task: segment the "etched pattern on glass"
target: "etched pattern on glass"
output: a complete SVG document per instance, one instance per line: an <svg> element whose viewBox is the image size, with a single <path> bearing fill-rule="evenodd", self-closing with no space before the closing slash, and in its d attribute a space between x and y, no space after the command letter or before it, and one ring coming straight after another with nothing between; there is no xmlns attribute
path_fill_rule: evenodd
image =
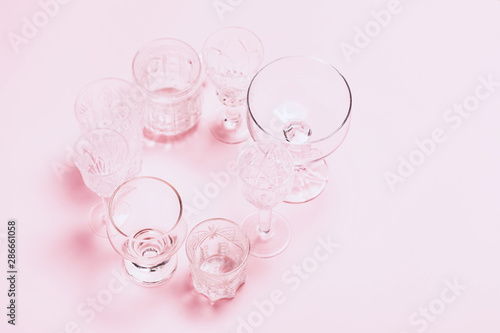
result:
<svg viewBox="0 0 500 333"><path fill-rule="evenodd" d="M234 297L237 289L245 282L246 276L246 266L244 264L248 255L248 240L240 228L235 224L231 222L223 224L218 223L225 220L215 220L211 223L210 220L195 228L189 236L186 246L189 258L191 258L190 265L194 286L197 291L207 296L212 302L222 298L230 298Z"/></svg>
<svg viewBox="0 0 500 333"><path fill-rule="evenodd" d="M93 129L102 128L107 128L115 130L124 136L129 146L130 160L129 168L126 176L127 180L139 174L142 168L143 152L143 114L145 110L144 103L144 97L138 88L128 82L118 79L103 79L94 82L85 87L79 95L75 104L75 115L80 127L83 132Z"/></svg>

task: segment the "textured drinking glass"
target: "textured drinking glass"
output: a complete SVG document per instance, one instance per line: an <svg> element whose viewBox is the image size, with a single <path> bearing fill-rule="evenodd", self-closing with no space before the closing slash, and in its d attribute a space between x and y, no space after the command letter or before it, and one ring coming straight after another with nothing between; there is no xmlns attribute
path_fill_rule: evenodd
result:
<svg viewBox="0 0 500 333"><path fill-rule="evenodd" d="M249 83L257 71L263 59L263 46L259 38L249 30L238 27L227 27L214 32L206 41L203 48L203 60L207 76L216 88L217 96L223 105L215 110L210 121L210 128L213 135L219 140L226 143L238 143L246 140L249 136L246 120L247 107L245 101Z"/></svg>
<svg viewBox="0 0 500 333"><path fill-rule="evenodd" d="M128 171L129 159L129 152L126 139L116 131L108 129L93 129L85 132L76 142L73 151L73 157L75 164L78 168L87 187L101 197L102 202L94 207L91 212L89 222L89 226L94 233L102 237L106 237L107 201L114 191L125 179Z"/></svg>
<svg viewBox="0 0 500 333"><path fill-rule="evenodd" d="M177 265L177 253L186 236L186 225L182 218L182 202L180 196L173 186L161 179L152 177L137 177L124 183L117 188L110 200L109 204L108 237L114 249L123 257L125 269L130 276L138 283L145 286L156 286L168 280L175 272Z"/></svg>
<svg viewBox="0 0 500 333"><path fill-rule="evenodd" d="M233 298L238 288L245 282L246 276L246 268L250 245L247 237L239 225L231 221L219 218L204 221L194 227L187 238L186 245L186 250L194 286L198 292L208 297L212 303L223 298Z"/></svg>
<svg viewBox="0 0 500 333"><path fill-rule="evenodd" d="M245 218L242 224L242 228L247 234L251 244L251 255L263 258L275 256L285 250L290 240L290 231L288 223L284 217L271 210L283 200L289 192L293 173L293 162L292 157L284 145L270 141L262 141L251 144L240 153L237 163L241 189L246 199L259 210Z"/></svg>
<svg viewBox="0 0 500 333"><path fill-rule="evenodd" d="M115 130L124 136L127 141L129 148L130 160L129 169L127 173L127 179L137 176L140 172L142 168L143 154L143 115L145 110L144 97L139 88L133 84L127 81L115 78L104 78L90 83L82 89L76 99L74 109L75 115L82 133L89 130L97 128L107 128Z"/></svg>
<svg viewBox="0 0 500 333"><path fill-rule="evenodd" d="M296 165L292 190L284 201L291 203L301 203L314 199L325 189L328 178L328 168L324 159L339 147L346 137L349 127L352 101L350 89L344 77L332 66L321 60L308 57L286 57L274 61L267 65L253 78L248 91L248 127L254 140L272 140L286 144L294 159Z"/></svg>
<svg viewBox="0 0 500 333"><path fill-rule="evenodd" d="M160 39L151 42L138 51L133 60L133 75L136 83L144 90L147 97L147 108L144 131L147 138L154 141L164 141L171 137L187 132L197 123L201 115L202 94L201 81L201 61L195 50L184 42L174 39Z"/></svg>

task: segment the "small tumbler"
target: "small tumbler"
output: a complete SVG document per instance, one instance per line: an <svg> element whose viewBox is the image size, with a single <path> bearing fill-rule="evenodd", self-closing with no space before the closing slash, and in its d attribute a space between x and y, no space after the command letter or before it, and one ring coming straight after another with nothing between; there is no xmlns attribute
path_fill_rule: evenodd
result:
<svg viewBox="0 0 500 333"><path fill-rule="evenodd" d="M223 298L234 298L237 289L245 282L247 261L249 255L250 245L248 238L239 225L229 220L220 218L215 218L204 221L194 227L187 238L186 245L186 249L194 287L198 292L208 297L211 303Z"/></svg>
<svg viewBox="0 0 500 333"><path fill-rule="evenodd" d="M169 138L187 132L197 123L201 115L202 94L201 77L201 61L196 51L186 43L175 39L159 39L146 44L134 57L132 68L135 81L145 92L148 100L144 131L145 137L154 141L165 141Z"/></svg>

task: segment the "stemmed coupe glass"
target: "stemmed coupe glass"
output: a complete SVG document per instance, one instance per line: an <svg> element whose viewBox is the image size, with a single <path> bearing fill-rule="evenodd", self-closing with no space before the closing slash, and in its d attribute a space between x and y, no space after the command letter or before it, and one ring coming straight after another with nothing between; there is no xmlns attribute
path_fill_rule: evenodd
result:
<svg viewBox="0 0 500 333"><path fill-rule="evenodd" d="M93 129L85 132L77 141L74 146L73 153L73 157L75 164L78 168L87 187L101 197L102 202L96 205L91 211L89 221L90 228L97 236L106 237L107 203L108 199L116 188L126 179L129 161L129 151L126 139L119 133L110 129Z"/></svg>
<svg viewBox="0 0 500 333"><path fill-rule="evenodd" d="M237 165L241 189L246 199L259 210L245 218L242 224L242 228L247 234L251 244L250 255L263 258L275 256L285 250L290 240L290 230L286 218L271 210L285 198L289 191L293 173L293 159L284 145L270 141L260 141L247 146L239 155Z"/></svg>
<svg viewBox="0 0 500 333"><path fill-rule="evenodd" d="M240 143L249 137L248 129L246 123L246 116L247 108L245 104L246 93L251 80L257 71L263 59L263 46L259 38L249 30L238 27L227 27L214 32L206 41L203 47L202 56L206 72L209 79L215 87L218 98L223 105L216 109L210 120L210 128L214 137L225 143Z"/></svg>
<svg viewBox="0 0 500 333"><path fill-rule="evenodd" d="M339 71L324 61L312 57L293 56L278 59L267 65L257 73L250 84L248 92L248 126L252 137L255 141L270 140L286 144L294 159L295 169L292 189L285 201L291 203L302 203L314 199L325 189L328 178L328 168L324 158L336 150L343 142L347 134L350 122L352 99L349 85Z"/></svg>

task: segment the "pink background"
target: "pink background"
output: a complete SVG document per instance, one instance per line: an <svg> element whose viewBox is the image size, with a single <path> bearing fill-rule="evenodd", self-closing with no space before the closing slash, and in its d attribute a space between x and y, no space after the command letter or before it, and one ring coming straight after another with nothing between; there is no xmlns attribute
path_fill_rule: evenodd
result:
<svg viewBox="0 0 500 333"><path fill-rule="evenodd" d="M18 219L18 326L6 325L7 284L4 276L0 280L0 332L237 332L241 321L254 324L238 332L457 332L500 332L499 201L500 86L496 86L468 118L452 118L447 110L467 99L470 103L482 76L500 83L500 2L493 0L458 1L403 0L397 5L389 5L390 1L309 1L219 0L232 8L219 18L211 0L195 1L73 0L64 5L17 53L8 41L9 32L21 34L24 16L30 20L41 8L37 1L0 1L0 237L2 272L6 272L6 222L12 218ZM333 64L345 75L352 88L354 100L351 130L342 147L327 159L330 169L330 184L320 197L306 205L281 205L276 209L289 219L294 237L287 251L272 260L249 260L247 283L239 290L235 299L210 306L206 298L193 294L184 249L180 252L178 271L170 282L158 288L148 289L117 281L113 272L121 273L121 259L106 240L93 236L86 225L88 212L98 198L85 187L77 170L67 161L68 149L79 134L73 114L73 101L81 87L92 80L107 76L131 79L131 61L139 46L155 38L172 37L184 40L198 50L211 32L229 24L249 28L262 38L266 51L264 64L280 56L302 54L320 57ZM239 193L235 177L201 208L197 193L212 181L210 172L223 172L244 145L232 146L216 142L208 132L204 116L197 131L184 141L167 147L148 146L142 174L162 177L178 188L187 206L200 208L190 214L190 227L209 217L226 217L239 222L254 209ZM398 173L399 156L418 158L416 140L428 140L436 128L447 138L403 181L391 188L385 178L387 172ZM321 252L322 261L313 260L319 238L329 238L339 245L331 255ZM341 50L341 45L354 45L359 29L373 29L368 41L358 36L358 52L348 59ZM373 14L389 7L397 10L378 32ZM205 102L205 116L217 105L212 87L208 87ZM270 294L283 293L274 309L269 308ZM294 264L310 272L299 276L291 272ZM450 290L454 281L466 290ZM86 303L96 298L97 311ZM263 312L255 303L265 304ZM430 307L427 317L420 313Z"/></svg>

